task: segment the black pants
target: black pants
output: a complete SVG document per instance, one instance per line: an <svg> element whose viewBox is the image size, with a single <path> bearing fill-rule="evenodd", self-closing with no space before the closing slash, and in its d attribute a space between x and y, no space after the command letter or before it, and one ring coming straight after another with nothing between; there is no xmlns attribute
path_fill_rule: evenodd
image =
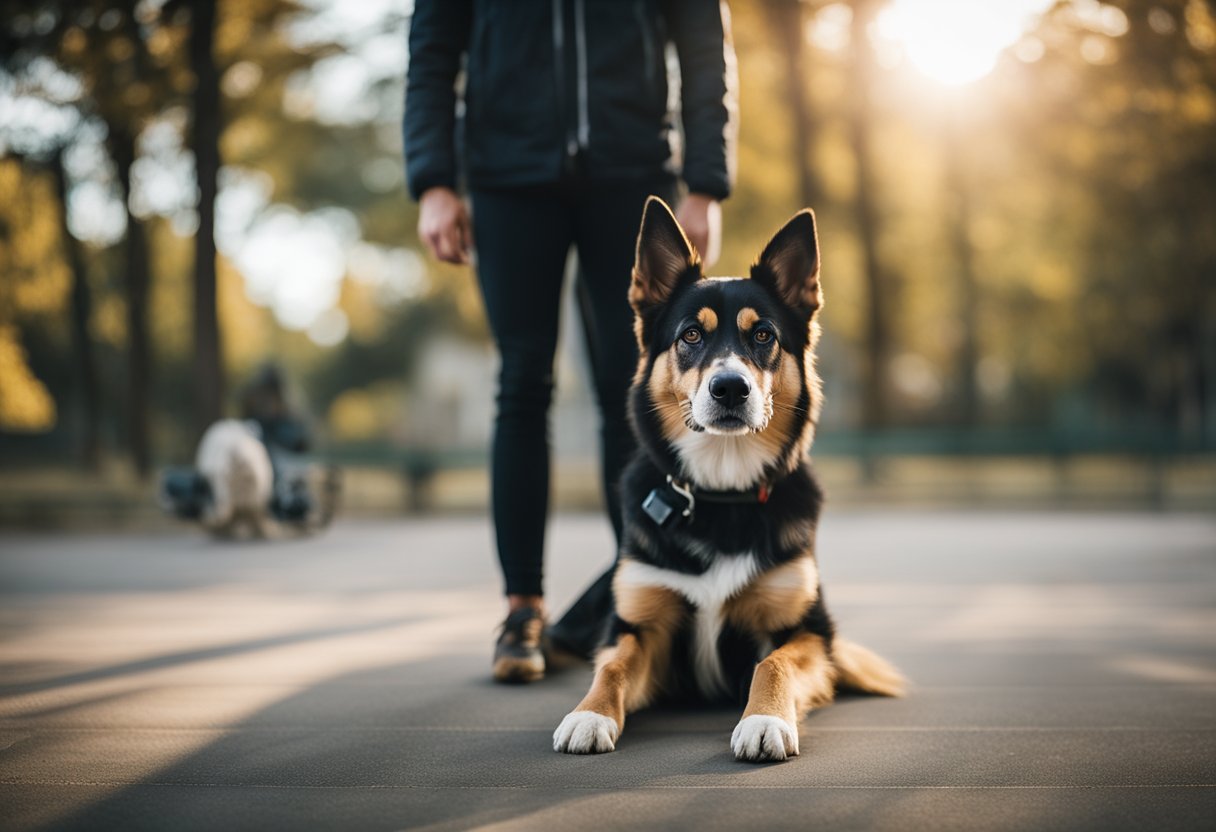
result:
<svg viewBox="0 0 1216 832"><path fill-rule="evenodd" d="M595 182L573 179L552 185L472 192L473 223L479 276L489 323L502 358L492 456L492 507L498 552L508 594L542 595L544 544L550 473L548 414L553 388L553 368L564 267L571 245L577 248L581 269L576 288L599 409L603 487L612 525L619 541L621 516L615 484L635 445L626 418L626 394L638 360L627 293L644 198L653 193L671 199L675 190L670 179L643 182Z"/></svg>

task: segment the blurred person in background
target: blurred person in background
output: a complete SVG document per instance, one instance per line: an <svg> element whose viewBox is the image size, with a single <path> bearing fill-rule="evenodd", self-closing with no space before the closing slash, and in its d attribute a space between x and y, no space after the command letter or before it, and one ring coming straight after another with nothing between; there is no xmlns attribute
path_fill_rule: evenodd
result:
<svg viewBox="0 0 1216 832"><path fill-rule="evenodd" d="M297 454L307 452L311 445L308 427L302 413L298 412L289 404L282 371L273 362L262 366L249 384L242 391L240 399L241 419L256 421L260 429L263 442L269 446L280 448L288 452Z"/></svg>
<svg viewBox="0 0 1216 832"><path fill-rule="evenodd" d="M691 241L710 263L716 256L720 231L720 202L729 195L733 180L737 85L727 9L719 0L521 0L510 4L485 0L417 0L411 24L404 130L408 188L420 205L419 236L437 259L457 265L475 260L487 315L501 359L492 459L492 512L509 610L494 653L494 677L503 682L541 679L545 666L541 642L544 625L543 552L549 493L548 420L562 285L569 248L576 246L580 265L577 293L601 419L602 476L611 522L619 540L622 520L615 484L634 447L624 402L638 358L627 294L643 203L653 193L675 204L681 178L686 191L676 213ZM548 633L554 642L577 655L591 655L611 604L610 574L604 575ZM682 154L668 87L667 52L670 43L679 59ZM457 192L467 185L472 211Z"/></svg>

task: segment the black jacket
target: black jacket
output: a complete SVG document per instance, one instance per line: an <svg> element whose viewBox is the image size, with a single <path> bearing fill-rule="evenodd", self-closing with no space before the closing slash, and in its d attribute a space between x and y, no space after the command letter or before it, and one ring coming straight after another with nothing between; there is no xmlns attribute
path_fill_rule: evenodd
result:
<svg viewBox="0 0 1216 832"><path fill-rule="evenodd" d="M409 34L410 57L404 123L408 186L415 199L430 186L457 186L457 113L463 111L461 169L471 187L505 187L555 182L566 171L579 170L591 179L641 178L674 170L675 135L668 107L666 43L675 43L682 81L681 114L685 138L682 175L690 190L725 199L733 182L737 83L726 8L717 0L417 0ZM463 97L455 88L463 56L467 56Z"/></svg>

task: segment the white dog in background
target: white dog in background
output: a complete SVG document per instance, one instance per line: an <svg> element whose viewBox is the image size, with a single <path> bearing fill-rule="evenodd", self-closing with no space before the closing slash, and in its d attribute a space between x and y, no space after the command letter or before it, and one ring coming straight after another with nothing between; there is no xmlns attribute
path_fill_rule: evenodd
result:
<svg viewBox="0 0 1216 832"><path fill-rule="evenodd" d="M212 424L205 433L198 447L196 466L209 485L212 499L203 512L201 519L205 528L214 535L226 537L235 536L241 526L247 526L255 536L270 537L275 533L276 525L269 512L274 485L274 474L269 454L259 435L257 423L231 419L225 419Z"/></svg>

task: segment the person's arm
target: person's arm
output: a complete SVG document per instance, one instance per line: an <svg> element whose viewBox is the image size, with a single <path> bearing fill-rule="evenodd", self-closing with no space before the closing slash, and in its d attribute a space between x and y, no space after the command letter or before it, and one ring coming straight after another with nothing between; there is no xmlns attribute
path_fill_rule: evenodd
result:
<svg viewBox="0 0 1216 832"><path fill-rule="evenodd" d="M456 79L463 53L467 50L472 11L470 0L416 0L409 36L409 67L407 76L404 128L407 181L410 195L420 202L418 236L439 260L456 263L467 262L472 243L468 213L455 190L457 175L455 140Z"/></svg>
<svg viewBox="0 0 1216 832"><path fill-rule="evenodd" d="M737 94L738 90L737 70L730 35L729 11L721 0L669 0L667 7L669 30L679 58L681 71L682 120L685 140L683 177L690 194L678 211L678 219L708 264L716 259L720 233L720 211L718 202L729 196L734 181L738 120Z"/></svg>
<svg viewBox="0 0 1216 832"><path fill-rule="evenodd" d="M456 101L455 81L460 68L461 58L467 48L471 16L471 3L467 0L417 0L411 20L409 36L409 63L407 75L404 122L404 138L408 185L411 196L418 200L428 188L440 186L454 189L456 184L455 120Z"/></svg>

